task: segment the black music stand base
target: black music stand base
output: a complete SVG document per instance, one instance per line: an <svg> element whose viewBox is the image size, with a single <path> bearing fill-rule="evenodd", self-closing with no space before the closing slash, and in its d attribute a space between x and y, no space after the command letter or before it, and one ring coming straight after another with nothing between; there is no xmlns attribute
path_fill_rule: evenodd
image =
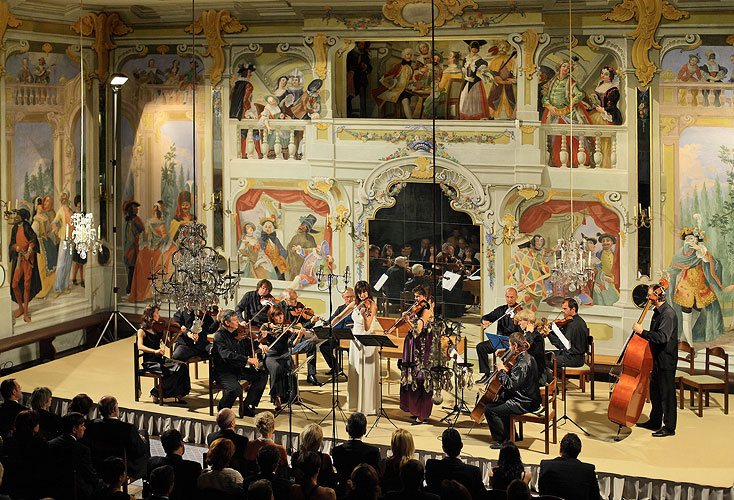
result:
<svg viewBox="0 0 734 500"><path fill-rule="evenodd" d="M572 418L567 415L567 399L568 395L562 399L564 403L563 406L563 414L557 421L557 425L562 425L567 422L571 423L575 426L587 436L591 434L584 429L576 422ZM565 376L566 366L562 367L563 373L563 380L565 380ZM563 388L560 389L563 391Z"/></svg>

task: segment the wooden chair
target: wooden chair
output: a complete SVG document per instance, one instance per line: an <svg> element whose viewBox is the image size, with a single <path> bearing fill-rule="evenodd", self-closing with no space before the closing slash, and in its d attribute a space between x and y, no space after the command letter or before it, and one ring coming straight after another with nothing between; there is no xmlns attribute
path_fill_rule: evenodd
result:
<svg viewBox="0 0 734 500"><path fill-rule="evenodd" d="M214 375L214 356L212 356L209 361L209 410L210 416L214 416L214 393L224 390L224 387L216 383ZM243 395L249 387L249 383L246 381L241 383L242 393L239 397L239 417L243 419L244 413L244 397Z"/></svg>
<svg viewBox="0 0 734 500"><path fill-rule="evenodd" d="M557 443L557 380L554 379L544 387L544 394L542 394L542 402L541 407L537 412L510 416L510 440L514 442L516 439L514 422L519 422L519 429L518 436L519 440L523 440L523 423L528 422L544 424L545 428L544 434L545 442L545 454L549 454L550 427L552 423L553 433L553 443Z"/></svg>
<svg viewBox="0 0 734 500"><path fill-rule="evenodd" d="M702 418L703 414L702 396L705 392L705 406L709 407L709 394L712 389L723 389L724 395L724 414L728 414L729 377L728 362L728 355L722 347L712 347L706 349L705 373L701 375L683 375L681 382L683 387L690 386L690 405L694 406L694 389L698 390L698 416ZM723 379L711 374L711 367L715 367L723 370ZM713 357L721 360L720 362L712 360Z"/></svg>
<svg viewBox="0 0 734 500"><path fill-rule="evenodd" d="M585 364L580 367L566 367L562 372L562 399L565 400L566 394L566 376L578 376L581 392L585 393L585 383L588 378L590 385L590 390L591 400L594 400L594 345L593 336L589 335L587 337L586 351L584 356L585 360Z"/></svg>
<svg viewBox="0 0 734 500"><path fill-rule="evenodd" d="M138 343L134 342L134 379L135 401L138 403L141 395L141 377L152 378L154 382L154 387L158 388L158 405L163 406L163 400L162 374L158 373L150 372L141 367L140 363L141 353L138 348Z"/></svg>
<svg viewBox="0 0 734 500"><path fill-rule="evenodd" d="M677 367L675 374L675 383L679 388L680 395L679 398L679 406L681 410L684 408L684 389L682 380L684 376L689 376L694 375L694 362L695 352L692 346L685 341L678 341L678 360L688 364L688 367L682 369ZM683 352L684 356L681 356L681 352Z"/></svg>

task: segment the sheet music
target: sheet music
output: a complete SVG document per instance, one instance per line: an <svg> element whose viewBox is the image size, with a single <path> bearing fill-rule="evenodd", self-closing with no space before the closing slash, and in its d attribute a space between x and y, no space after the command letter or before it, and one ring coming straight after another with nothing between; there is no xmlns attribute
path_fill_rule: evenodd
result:
<svg viewBox="0 0 734 500"><path fill-rule="evenodd" d="M455 358L458 363L464 363L464 359L463 358L458 352L455 347L452 347L450 352L449 353L449 357L452 358L455 356L457 358Z"/></svg>
<svg viewBox="0 0 734 500"><path fill-rule="evenodd" d="M551 328L552 330L560 340L563 345L567 350L571 348L571 344L555 323L551 322Z"/></svg>
<svg viewBox="0 0 734 500"><path fill-rule="evenodd" d="M388 277L384 272L372 288L376 291L379 291L386 282L388 278Z"/></svg>
<svg viewBox="0 0 734 500"><path fill-rule="evenodd" d="M442 284L442 288L448 291L452 290L458 282L461 277L461 275L454 273L450 271L446 271L443 276Z"/></svg>

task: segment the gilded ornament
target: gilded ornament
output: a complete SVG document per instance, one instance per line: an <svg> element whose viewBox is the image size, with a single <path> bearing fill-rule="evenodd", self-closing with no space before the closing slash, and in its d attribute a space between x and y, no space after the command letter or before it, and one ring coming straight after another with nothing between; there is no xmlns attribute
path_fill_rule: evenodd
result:
<svg viewBox="0 0 734 500"><path fill-rule="evenodd" d="M329 192L332 188L332 184L323 181L319 181L314 184L313 187L317 190L325 194Z"/></svg>
<svg viewBox="0 0 734 500"><path fill-rule="evenodd" d="M327 57L327 35L323 33L317 33L313 39L313 48L315 53L316 59L314 72L317 74L320 79L324 80L326 79Z"/></svg>
<svg viewBox="0 0 734 500"><path fill-rule="evenodd" d="M537 189L531 188L524 188L518 190L518 194L523 198L526 200L529 200L534 198L538 196L539 192Z"/></svg>
<svg viewBox="0 0 734 500"><path fill-rule="evenodd" d="M320 130L325 130L329 128L329 123L321 122L316 122L318 123L313 123L314 127Z"/></svg>
<svg viewBox="0 0 734 500"><path fill-rule="evenodd" d="M95 72L101 83L105 83L108 77L109 57L109 51L117 46L112 40L112 35L122 36L132 32L132 28L128 26L122 21L117 13L96 13L92 12L78 19L71 27L72 30L85 36L95 36L95 41L91 46L95 51L97 55L97 68Z"/></svg>
<svg viewBox="0 0 734 500"><path fill-rule="evenodd" d="M537 128L536 126L522 125L524 126L520 126L520 130L524 133L528 134L529 133L533 133Z"/></svg>
<svg viewBox="0 0 734 500"><path fill-rule="evenodd" d="M166 55L170 50L170 47L167 45L160 45L156 47L156 51L160 54L162 55Z"/></svg>
<svg viewBox="0 0 734 500"><path fill-rule="evenodd" d="M431 10L435 10L434 23L435 27L441 27L449 20L462 15L465 8L470 7L475 10L479 9L477 3L471 0L444 0L440 2L433 0L387 0L382 9L384 17L402 27L411 28L419 32L420 36L426 36L431 26Z"/></svg>
<svg viewBox="0 0 734 500"><path fill-rule="evenodd" d="M246 26L241 24L238 19L230 15L229 10L207 10L202 12L201 16L192 24L185 28L186 32L195 34L204 33L208 45L204 56L211 56L213 60L208 72L212 85L215 86L221 81L225 60L223 47L230 44L223 40L221 33L223 31L227 33L237 33L248 30Z"/></svg>
<svg viewBox="0 0 734 500"><path fill-rule="evenodd" d="M3 42L5 33L8 27L14 28L18 28L22 25L22 21L18 19L10 12L9 8L9 4L6 2L0 2L0 49L4 51L5 49Z"/></svg>
<svg viewBox="0 0 734 500"><path fill-rule="evenodd" d="M433 178L433 167L429 158L425 156L420 156L415 159L416 166L411 173L411 177L422 179Z"/></svg>
<svg viewBox="0 0 734 500"><path fill-rule="evenodd" d="M537 48L539 40L539 33L534 29L528 29L522 34L523 46L523 69L528 80L532 80L533 76L537 70L534 60L535 52Z"/></svg>
<svg viewBox="0 0 734 500"><path fill-rule="evenodd" d="M48 56L48 55L53 49L52 45L47 42L43 44L41 48L44 53Z"/></svg>

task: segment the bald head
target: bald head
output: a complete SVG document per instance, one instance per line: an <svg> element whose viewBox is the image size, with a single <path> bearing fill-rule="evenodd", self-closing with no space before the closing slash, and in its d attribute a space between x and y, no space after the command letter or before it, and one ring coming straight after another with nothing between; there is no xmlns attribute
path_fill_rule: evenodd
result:
<svg viewBox="0 0 734 500"><path fill-rule="evenodd" d="M517 290L514 288L508 288L505 294L505 297L507 305L511 307L515 306L516 303L518 298Z"/></svg>
<svg viewBox="0 0 734 500"><path fill-rule="evenodd" d="M225 408L220 410L217 416L217 424L222 430L233 429L236 420L235 413L229 408Z"/></svg>
<svg viewBox="0 0 734 500"><path fill-rule="evenodd" d="M115 417L119 414L119 410L118 403L115 397L110 395L106 395L99 400L98 407L99 411L103 418Z"/></svg>

